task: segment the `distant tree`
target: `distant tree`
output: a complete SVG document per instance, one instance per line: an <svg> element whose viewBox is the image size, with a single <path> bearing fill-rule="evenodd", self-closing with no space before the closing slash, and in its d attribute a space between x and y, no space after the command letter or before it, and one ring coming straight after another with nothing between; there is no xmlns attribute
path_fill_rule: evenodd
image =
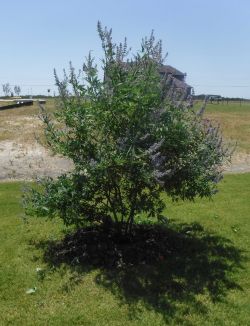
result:
<svg viewBox="0 0 250 326"><path fill-rule="evenodd" d="M11 92L10 84L8 83L4 83L6 84L2 84L2 88L5 96L9 96Z"/></svg>
<svg viewBox="0 0 250 326"><path fill-rule="evenodd" d="M153 33L142 41L141 51L135 54L132 61L124 64L128 51L126 40L123 44L115 45L112 40L111 30L104 28L98 22L98 30L105 56L102 61L105 78L102 80L90 53L83 67L82 74L76 72L70 63L69 74L64 73L64 79L60 81L55 71L55 77L60 96L60 102L57 110L52 117L43 108L42 113L48 145L57 153L64 155L74 162L74 170L55 178L42 179L40 186L32 189L26 196L26 214L62 218L65 224L80 227L89 223L98 223L117 230L121 234L130 235L137 220L141 215L149 219L161 219L165 204L161 195L163 191L175 200L180 199L192 200L196 197L211 197L217 190L217 184L222 176L222 165L229 155L228 149L224 147L218 127L214 127L209 120L202 118L203 107L198 114L188 109L185 102L178 98L171 85L162 80L158 72L160 66L163 62L161 41L156 42Z"/></svg>
<svg viewBox="0 0 250 326"><path fill-rule="evenodd" d="M50 91L52 90L48 89L47 88L48 96L50 96Z"/></svg>
<svg viewBox="0 0 250 326"><path fill-rule="evenodd" d="M21 89L19 85L15 85L14 87L14 91L17 96L19 96L21 92Z"/></svg>

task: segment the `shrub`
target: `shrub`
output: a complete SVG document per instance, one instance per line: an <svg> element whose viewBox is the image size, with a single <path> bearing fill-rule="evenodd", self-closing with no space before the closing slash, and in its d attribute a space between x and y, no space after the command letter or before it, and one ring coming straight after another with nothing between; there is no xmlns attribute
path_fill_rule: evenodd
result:
<svg viewBox="0 0 250 326"><path fill-rule="evenodd" d="M57 216L62 218L65 224L80 227L89 223L100 223L109 228L115 228L119 233L130 234L137 218L142 214L150 219L160 219L165 206L160 193L165 192L175 200L182 199L193 200L196 196L209 197L216 192L218 182L222 176L222 165L229 156L228 149L224 147L218 127L214 127L208 120L203 119L202 112L198 114L188 108L187 101L182 100L171 84L171 80L161 79L158 68L163 62L161 41L156 41L153 32L150 37L142 40L141 49L134 55L132 60L126 60L129 53L126 40L117 46L112 40L111 30L104 28L98 22L98 30L104 54L102 70L105 78L101 78L93 57L89 55L81 71L77 73L70 62L69 74L64 71L64 77L61 81L55 71L55 78L60 94L60 103L54 115L50 117L43 108L41 117L44 122L47 142L53 151L71 159L75 165L73 170L54 179L49 178L41 180L40 186L32 189L26 196L26 214L52 217Z"/></svg>

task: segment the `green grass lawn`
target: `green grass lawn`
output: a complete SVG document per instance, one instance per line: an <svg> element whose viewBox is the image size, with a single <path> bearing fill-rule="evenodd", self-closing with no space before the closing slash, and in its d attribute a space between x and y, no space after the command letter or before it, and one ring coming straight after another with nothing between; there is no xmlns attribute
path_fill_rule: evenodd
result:
<svg viewBox="0 0 250 326"><path fill-rule="evenodd" d="M64 237L66 230L60 221L46 221L42 219L31 219L25 222L22 218L20 183L0 183L0 317L0 325L139 325L250 325L249 311L250 303L250 265L248 260L250 240L250 221L249 217L250 207L250 173L239 175L227 175L220 185L220 192L215 196L213 201L199 199L194 203L172 203L166 198L169 207L166 214L170 221L167 232L171 249L158 264L128 267L114 271L65 262L55 266L44 256L47 244ZM25 293L30 288L36 288L33 294Z"/></svg>

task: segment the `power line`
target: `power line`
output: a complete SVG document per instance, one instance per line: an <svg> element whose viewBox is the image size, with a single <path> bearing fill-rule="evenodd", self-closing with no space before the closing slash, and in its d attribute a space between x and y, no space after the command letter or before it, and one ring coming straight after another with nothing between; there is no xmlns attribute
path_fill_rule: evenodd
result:
<svg viewBox="0 0 250 326"><path fill-rule="evenodd" d="M56 85L52 84L22 84L16 83L19 85L25 87L37 87L35 86L40 87L49 87L47 86L51 87ZM14 86L17 84L13 85L15 84L10 84L10 86Z"/></svg>
<svg viewBox="0 0 250 326"><path fill-rule="evenodd" d="M216 85L196 84L192 84L193 87L221 87L244 88L250 88L250 85ZM19 85L25 87L56 87L56 85L54 84L24 84L16 83ZM14 86L17 84L10 84L10 86Z"/></svg>
<svg viewBox="0 0 250 326"><path fill-rule="evenodd" d="M221 87L225 88L223 87L236 88L250 88L250 85L209 85L197 84L193 84L194 87L215 87L219 88Z"/></svg>

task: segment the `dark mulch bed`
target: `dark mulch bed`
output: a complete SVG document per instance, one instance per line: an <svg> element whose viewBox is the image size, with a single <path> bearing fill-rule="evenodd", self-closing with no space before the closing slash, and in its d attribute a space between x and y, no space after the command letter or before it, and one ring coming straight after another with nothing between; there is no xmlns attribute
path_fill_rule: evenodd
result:
<svg viewBox="0 0 250 326"><path fill-rule="evenodd" d="M199 260L208 261L210 255L218 259L222 257L226 259L239 259L239 254L229 242L217 236L206 233L199 224L183 225L164 227L160 225L136 225L131 236L127 237L123 237L115 232L113 228L109 232L101 227L96 226L83 228L66 235L62 240L55 242L46 244L45 256L46 260L54 265L58 265L62 263L73 265L77 264L108 268L114 268L128 266L145 265L153 265L159 262L171 261L184 263L191 260L194 261Z"/></svg>
<svg viewBox="0 0 250 326"><path fill-rule="evenodd" d="M54 269L62 264L66 264L81 278L89 271L99 269L95 278L97 284L106 288L128 305L139 300L145 302L146 306L162 314L166 320L174 314L180 303L188 308L193 307L200 312L206 312L206 306L201 304L195 295L208 292L213 301L221 300L228 290L235 288L240 289L232 277L234 271L241 267L243 259L242 252L227 239L206 231L198 224L181 224L169 223L165 225L136 225L130 237L125 237L117 234L113 228L105 229L96 226L83 228L67 235L59 241L38 242L36 246L43 249L45 262Z"/></svg>
<svg viewBox="0 0 250 326"><path fill-rule="evenodd" d="M67 235L63 240L56 243L47 252L47 258L53 258L54 263L66 262L73 264L81 264L85 263L100 267L118 267L122 265L153 264L155 262L164 259L165 255L170 253L176 246L180 246L181 235L170 244L169 241L165 242L166 235L166 231L159 228L142 226L136 226L133 233L130 237L123 237L112 231L107 233L105 229L94 227L90 227L78 230L74 233Z"/></svg>

